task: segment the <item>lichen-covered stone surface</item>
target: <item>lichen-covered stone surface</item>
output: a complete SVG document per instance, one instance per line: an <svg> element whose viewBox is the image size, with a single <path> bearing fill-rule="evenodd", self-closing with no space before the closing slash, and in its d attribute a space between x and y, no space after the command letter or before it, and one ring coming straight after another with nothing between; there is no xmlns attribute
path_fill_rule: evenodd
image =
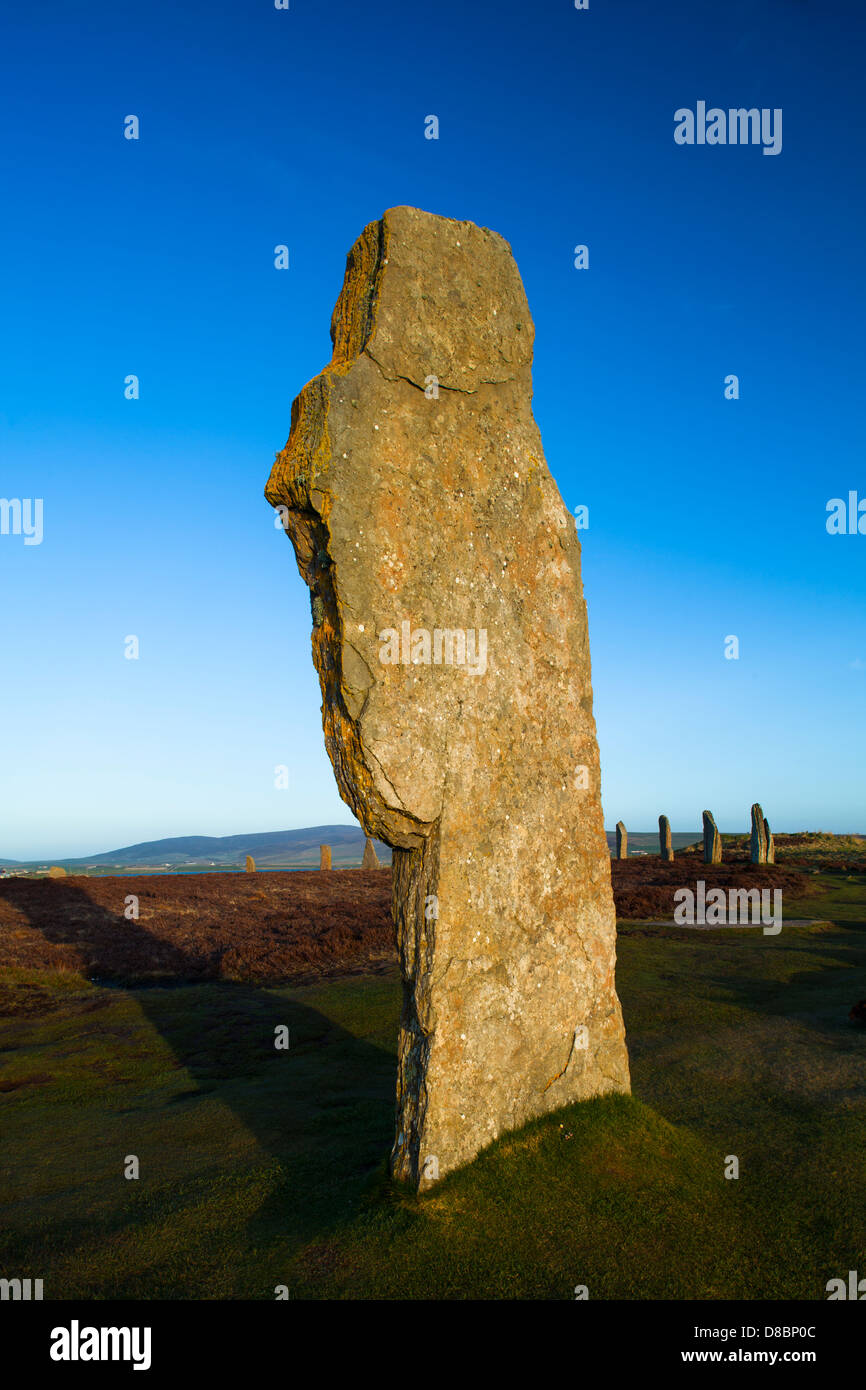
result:
<svg viewBox="0 0 866 1390"><path fill-rule="evenodd" d="M275 462L265 495L280 512L311 594L314 660L321 680L324 737L342 795L367 832L393 846L393 907L404 986L392 1172L422 1189L468 1160L503 1132L568 1101L629 1088L628 1058L615 982L615 919L601 806L586 616L576 527L548 471L530 404L533 327L523 287L507 243L492 231L401 206L367 227L348 255L344 284L332 318L333 359L293 403L290 439Z"/></svg>

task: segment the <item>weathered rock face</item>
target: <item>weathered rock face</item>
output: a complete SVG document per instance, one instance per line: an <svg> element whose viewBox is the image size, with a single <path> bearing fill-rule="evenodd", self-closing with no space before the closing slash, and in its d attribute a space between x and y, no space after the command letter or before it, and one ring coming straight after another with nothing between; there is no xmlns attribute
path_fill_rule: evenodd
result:
<svg viewBox="0 0 866 1390"><path fill-rule="evenodd" d="M368 225L348 256L344 285L332 318L333 361L294 401L290 439L275 463L265 495L282 513L313 602L313 655L322 687L325 740L342 796L369 834L393 846L393 906L404 985L392 1171L421 1189L468 1160L503 1132L566 1102L630 1087L623 1024L614 985L615 920L601 808L586 617L576 527L547 469L530 405L533 328L522 284L506 241L489 230L403 207Z"/></svg>
<svg viewBox="0 0 866 1390"><path fill-rule="evenodd" d="M667 862L672 862L674 859L674 853L672 847L671 830L668 818L663 815L659 815L659 831L660 857Z"/></svg>
<svg viewBox="0 0 866 1390"><path fill-rule="evenodd" d="M365 845L362 863L362 869L378 869L380 866L375 847L371 838L367 836L365 841Z"/></svg>
<svg viewBox="0 0 866 1390"><path fill-rule="evenodd" d="M628 837L627 830L623 822L619 821L616 826L616 858L619 860L626 859L628 854Z"/></svg>
<svg viewBox="0 0 866 1390"><path fill-rule="evenodd" d="M764 832L764 836L766 847L766 863L771 864L775 864L775 850L774 839L768 823L765 818L763 821Z"/></svg>
<svg viewBox="0 0 866 1390"><path fill-rule="evenodd" d="M332 855L331 846L327 845L320 845L320 870L330 870L332 867Z"/></svg>
<svg viewBox="0 0 866 1390"><path fill-rule="evenodd" d="M750 860L754 864L767 864L767 837L765 829L766 824L760 804L756 803L751 808Z"/></svg>
<svg viewBox="0 0 866 1390"><path fill-rule="evenodd" d="M709 864L722 863L722 845L721 838L711 813L704 809L703 816L703 838L704 862Z"/></svg>

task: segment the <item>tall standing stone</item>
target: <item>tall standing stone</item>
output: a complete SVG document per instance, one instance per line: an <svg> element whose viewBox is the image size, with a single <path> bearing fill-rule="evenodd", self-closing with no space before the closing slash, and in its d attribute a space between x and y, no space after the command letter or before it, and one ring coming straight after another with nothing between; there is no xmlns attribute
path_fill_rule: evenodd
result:
<svg viewBox="0 0 866 1390"><path fill-rule="evenodd" d="M380 865L374 844L371 838L367 836L365 841L365 845L362 863L362 869L378 869Z"/></svg>
<svg viewBox="0 0 866 1390"><path fill-rule="evenodd" d="M754 864L767 864L768 842L767 844L766 824L760 804L754 803L751 808L750 861Z"/></svg>
<svg viewBox="0 0 866 1390"><path fill-rule="evenodd" d="M422 1189L471 1158L498 1135L567 1102L630 1087L624 1028L614 984L615 918L599 789L599 761L592 705L587 624L576 526L548 470L531 408L532 319L508 243L489 230L401 206L367 227L349 254L344 284L332 318L333 361L294 401L289 443L277 457L265 495L279 511L311 593L314 661L321 681L325 741L342 795L366 830L393 847L393 907L403 981L393 1173Z"/></svg>
<svg viewBox="0 0 866 1390"><path fill-rule="evenodd" d="M763 821L765 844L766 842L766 863L771 864L775 864L775 848L774 839L768 823L765 818Z"/></svg>
<svg viewBox="0 0 866 1390"><path fill-rule="evenodd" d="M674 856L672 845L671 829L669 819L663 815L659 815L659 834L660 856L663 861L669 862L673 862Z"/></svg>
<svg viewBox="0 0 866 1390"><path fill-rule="evenodd" d="M330 870L332 867L332 853L330 845L324 844L320 846L320 870Z"/></svg>
<svg viewBox="0 0 866 1390"><path fill-rule="evenodd" d="M709 811L703 810L703 838L704 864L714 864L722 862L722 845L721 838L712 815Z"/></svg>
<svg viewBox="0 0 866 1390"><path fill-rule="evenodd" d="M617 860L627 859L628 855L628 837L627 830L623 822L619 821L616 826L616 856Z"/></svg>

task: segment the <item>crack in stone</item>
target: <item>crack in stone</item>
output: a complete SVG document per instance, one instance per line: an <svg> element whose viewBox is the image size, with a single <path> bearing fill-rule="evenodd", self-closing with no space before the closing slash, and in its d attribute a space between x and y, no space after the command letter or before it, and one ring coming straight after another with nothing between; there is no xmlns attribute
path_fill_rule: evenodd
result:
<svg viewBox="0 0 866 1390"><path fill-rule="evenodd" d="M576 1029L572 1036L572 1043L565 1065L544 1087L542 1093L543 1094L558 1080L563 1076L571 1062L576 1046Z"/></svg>
<svg viewBox="0 0 866 1390"><path fill-rule="evenodd" d="M400 812L416 822L420 826L426 823L419 821L408 811L399 795L385 772L381 762L368 746L365 743L364 750L368 758L375 763L380 772L382 779L391 792L398 807Z"/></svg>
<svg viewBox="0 0 866 1390"><path fill-rule="evenodd" d="M382 365L373 355L366 345L361 351L376 365L384 380L389 381L403 380L422 392L426 392L426 387L420 384L410 377L402 374L392 377L387 375ZM442 390L450 391L456 394L477 395L477 389L461 388L447 385L437 377L437 387ZM514 375L501 378L481 378L481 385L498 385L516 380Z"/></svg>

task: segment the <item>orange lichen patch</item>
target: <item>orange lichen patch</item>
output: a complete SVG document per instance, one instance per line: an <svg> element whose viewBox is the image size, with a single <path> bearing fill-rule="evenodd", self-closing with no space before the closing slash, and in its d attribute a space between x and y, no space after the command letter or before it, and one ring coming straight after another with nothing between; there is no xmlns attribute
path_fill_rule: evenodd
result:
<svg viewBox="0 0 866 1390"><path fill-rule="evenodd" d="M350 366L364 349L374 331L379 279L383 262L387 256L387 244L388 236L384 221L369 223L348 254L343 287L333 313L331 325L333 348L332 364Z"/></svg>

